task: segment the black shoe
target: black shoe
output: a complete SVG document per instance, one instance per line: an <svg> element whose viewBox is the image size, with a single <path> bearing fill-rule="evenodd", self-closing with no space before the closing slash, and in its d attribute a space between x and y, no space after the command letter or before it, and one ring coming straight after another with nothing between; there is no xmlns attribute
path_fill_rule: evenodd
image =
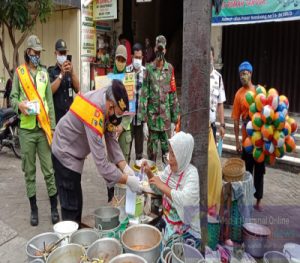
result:
<svg viewBox="0 0 300 263"><path fill-rule="evenodd" d="M59 222L60 218L59 219L59 214L57 209L51 209L51 216L52 224L55 224Z"/></svg>
<svg viewBox="0 0 300 263"><path fill-rule="evenodd" d="M31 210L30 222L31 226L37 226L39 222L38 215L38 209L34 210Z"/></svg>

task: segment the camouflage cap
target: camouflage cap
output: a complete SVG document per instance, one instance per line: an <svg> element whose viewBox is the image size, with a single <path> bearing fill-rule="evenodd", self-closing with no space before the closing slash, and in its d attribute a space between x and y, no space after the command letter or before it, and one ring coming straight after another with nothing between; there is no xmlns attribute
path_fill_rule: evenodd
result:
<svg viewBox="0 0 300 263"><path fill-rule="evenodd" d="M159 47L160 46L164 48L165 50L167 42L166 38L162 35L160 35L156 37L156 47Z"/></svg>
<svg viewBox="0 0 300 263"><path fill-rule="evenodd" d="M28 37L27 42L27 48L34 49L32 50L39 51L46 51L42 48L41 43L39 39L36 35L32 35Z"/></svg>

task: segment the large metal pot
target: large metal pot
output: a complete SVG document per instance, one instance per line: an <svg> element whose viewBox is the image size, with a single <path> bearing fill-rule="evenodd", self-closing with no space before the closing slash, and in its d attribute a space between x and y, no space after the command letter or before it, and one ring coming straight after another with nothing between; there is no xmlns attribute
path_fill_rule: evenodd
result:
<svg viewBox="0 0 300 263"><path fill-rule="evenodd" d="M269 228L263 225L256 224L252 223L247 223L243 225L243 238L245 246L245 251L255 258L261 258L263 257L265 252L266 252L266 248L268 237L270 236L271 232Z"/></svg>
<svg viewBox="0 0 300 263"><path fill-rule="evenodd" d="M113 238L103 238L96 241L88 248L87 252L87 256L90 260L95 259L99 259L104 260L104 263L108 263L109 261L110 260L119 255L123 252L122 246L118 240Z"/></svg>
<svg viewBox="0 0 300 263"><path fill-rule="evenodd" d="M159 258L162 240L162 236L159 230L153 226L142 224L134 225L126 229L122 235L121 239L124 249L126 253L131 253L139 255L145 259L149 262L155 262Z"/></svg>
<svg viewBox="0 0 300 263"><path fill-rule="evenodd" d="M105 230L110 230L116 228L119 224L120 223L119 220L120 211L118 208L112 207L103 207L99 208L94 211L95 223L95 227L98 229L100 225L100 229Z"/></svg>
<svg viewBox="0 0 300 263"><path fill-rule="evenodd" d="M99 239L99 234L96 230L85 228L83 229L81 229L73 233L70 238L70 243L73 243L78 244L86 248L86 249L94 242Z"/></svg>
<svg viewBox="0 0 300 263"><path fill-rule="evenodd" d="M81 260L85 255L85 250L81 245L75 244L67 244L53 251L49 256L46 262L47 263L79 263Z"/></svg>
<svg viewBox="0 0 300 263"><path fill-rule="evenodd" d="M112 259L109 263L147 263L147 261L143 258L137 255L132 254L128 253L127 253L120 255Z"/></svg>
<svg viewBox="0 0 300 263"><path fill-rule="evenodd" d="M204 258L200 252L195 248L189 245L182 243L174 243L171 248L172 254L172 263L187 263L198 262L202 260L204 260Z"/></svg>
<svg viewBox="0 0 300 263"><path fill-rule="evenodd" d="M45 250L44 249L44 244L49 247L50 246L60 239L59 235L55 233L51 232L47 232L35 236L27 242L26 249L26 253L28 257L28 262L32 261L36 259L42 259L43 261L43 256L36 256L37 250L33 248L34 247L35 247L41 251ZM32 248L30 245L32 245L34 246ZM60 244L57 245L60 246Z"/></svg>

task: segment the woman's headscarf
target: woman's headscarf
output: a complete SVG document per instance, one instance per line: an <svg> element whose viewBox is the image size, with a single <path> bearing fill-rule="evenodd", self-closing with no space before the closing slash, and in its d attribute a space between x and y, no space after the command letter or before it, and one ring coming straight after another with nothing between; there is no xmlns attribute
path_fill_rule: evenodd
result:
<svg viewBox="0 0 300 263"><path fill-rule="evenodd" d="M177 162L178 168L178 172L182 172L183 171L187 168L191 161L194 147L194 140L192 135L191 134L180 131L180 132L176 133L169 141L171 147L174 153Z"/></svg>

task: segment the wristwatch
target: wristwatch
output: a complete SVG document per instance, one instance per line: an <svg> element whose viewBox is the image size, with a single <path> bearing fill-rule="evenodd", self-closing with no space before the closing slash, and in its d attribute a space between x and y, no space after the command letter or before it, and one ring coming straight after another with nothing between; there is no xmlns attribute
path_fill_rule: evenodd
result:
<svg viewBox="0 0 300 263"><path fill-rule="evenodd" d="M225 123L221 123L221 125L219 125L225 129L226 128Z"/></svg>
<svg viewBox="0 0 300 263"><path fill-rule="evenodd" d="M61 81L63 77L64 76L60 73L58 77Z"/></svg>

